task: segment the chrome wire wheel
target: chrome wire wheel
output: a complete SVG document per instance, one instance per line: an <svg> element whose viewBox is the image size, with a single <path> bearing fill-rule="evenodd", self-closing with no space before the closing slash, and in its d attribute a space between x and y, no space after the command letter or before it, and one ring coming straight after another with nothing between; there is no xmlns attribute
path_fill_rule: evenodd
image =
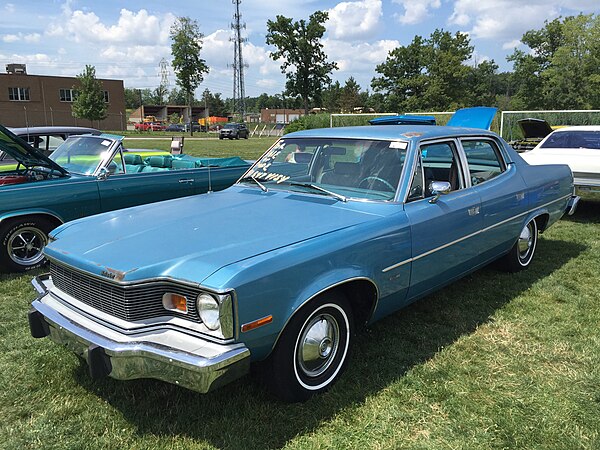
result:
<svg viewBox="0 0 600 450"><path fill-rule="evenodd" d="M299 340L299 350L296 355L298 367L308 377L317 377L321 375L329 368L337 353L339 348L340 338L340 331L339 326L335 318L329 314L321 314L311 319L304 329Z"/></svg>
<svg viewBox="0 0 600 450"><path fill-rule="evenodd" d="M44 259L43 250L47 242L46 234L41 230L35 227L27 226L18 229L8 236L7 243L7 252L10 259L17 264L21 266L31 266L40 262Z"/></svg>

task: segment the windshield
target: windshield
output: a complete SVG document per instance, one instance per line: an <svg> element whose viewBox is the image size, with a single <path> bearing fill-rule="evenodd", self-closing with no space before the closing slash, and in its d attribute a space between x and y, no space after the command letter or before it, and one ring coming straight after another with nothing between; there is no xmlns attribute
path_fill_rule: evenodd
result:
<svg viewBox="0 0 600 450"><path fill-rule="evenodd" d="M353 139L309 138L284 139L279 141L255 163L246 176L242 178L242 182L259 182L267 189L283 189L329 196L340 199L362 199L390 201L394 200L406 154L408 142Z"/></svg>
<svg viewBox="0 0 600 450"><path fill-rule="evenodd" d="M600 131L577 130L579 131L558 131L551 134L541 146L541 148L577 148L600 149Z"/></svg>
<svg viewBox="0 0 600 450"><path fill-rule="evenodd" d="M94 174L100 163L110 157L112 140L89 136L78 136L69 138L54 151L50 156L52 160L70 172L86 175L90 175Z"/></svg>

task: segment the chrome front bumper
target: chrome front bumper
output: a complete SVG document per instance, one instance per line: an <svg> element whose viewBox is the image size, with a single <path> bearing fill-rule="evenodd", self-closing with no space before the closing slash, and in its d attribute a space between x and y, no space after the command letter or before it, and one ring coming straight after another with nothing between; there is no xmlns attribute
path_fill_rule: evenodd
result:
<svg viewBox="0 0 600 450"><path fill-rule="evenodd" d="M229 382L247 373L250 367L250 351L241 344L224 345L208 341L171 329L162 329L134 337L123 334L69 308L59 301L52 292L53 287L50 276L44 275L34 279L32 283L40 295L32 304L29 319L31 333L34 338L48 337L53 341L66 347L87 361L90 369L90 375L95 378L106 376L121 380L148 378L158 379L196 391L205 393Z"/></svg>

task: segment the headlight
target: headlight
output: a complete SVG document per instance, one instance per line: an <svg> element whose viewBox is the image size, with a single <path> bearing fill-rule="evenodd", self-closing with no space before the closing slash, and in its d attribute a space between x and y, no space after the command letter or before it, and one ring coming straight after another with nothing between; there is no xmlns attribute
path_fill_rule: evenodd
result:
<svg viewBox="0 0 600 450"><path fill-rule="evenodd" d="M197 299L197 308L201 321L211 330L217 330L220 326L220 310L218 300L211 295L206 293L201 293Z"/></svg>

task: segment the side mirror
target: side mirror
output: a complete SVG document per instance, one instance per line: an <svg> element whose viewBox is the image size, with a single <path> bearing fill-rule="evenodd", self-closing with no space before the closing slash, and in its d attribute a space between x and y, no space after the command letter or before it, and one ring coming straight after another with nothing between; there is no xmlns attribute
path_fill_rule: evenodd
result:
<svg viewBox="0 0 600 450"><path fill-rule="evenodd" d="M452 190L451 184L446 181L433 181L430 183L429 190L432 192L433 196L429 201L429 203L436 203L442 194L443 195L449 194Z"/></svg>
<svg viewBox="0 0 600 450"><path fill-rule="evenodd" d="M103 167L101 167L97 176L97 179L100 180L104 180L108 178L110 174L110 172L107 168Z"/></svg>

